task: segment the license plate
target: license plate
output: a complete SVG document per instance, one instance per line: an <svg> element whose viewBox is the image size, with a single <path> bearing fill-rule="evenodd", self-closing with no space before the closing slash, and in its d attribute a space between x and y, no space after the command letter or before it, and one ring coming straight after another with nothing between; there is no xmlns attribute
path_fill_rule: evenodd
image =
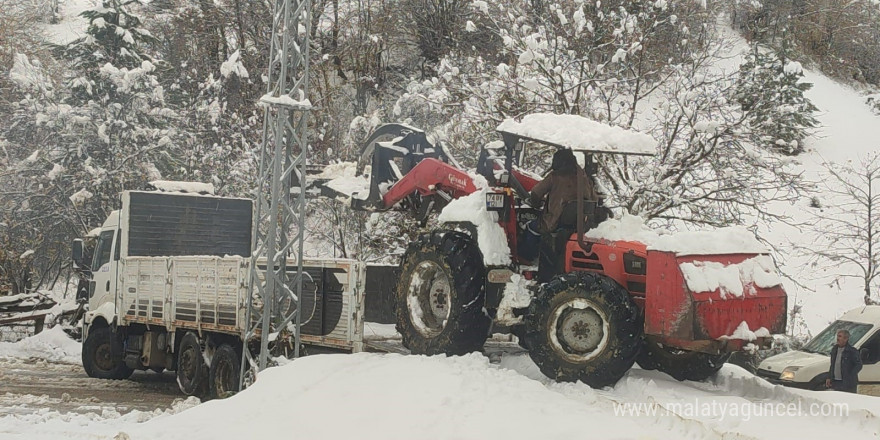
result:
<svg viewBox="0 0 880 440"><path fill-rule="evenodd" d="M487 193L486 196L486 203L487 209L494 210L499 210L504 208L505 195L498 193Z"/></svg>

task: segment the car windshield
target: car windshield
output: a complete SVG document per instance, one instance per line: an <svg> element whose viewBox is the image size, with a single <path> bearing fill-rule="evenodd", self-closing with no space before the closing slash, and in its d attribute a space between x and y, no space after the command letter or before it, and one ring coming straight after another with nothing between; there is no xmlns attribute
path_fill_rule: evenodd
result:
<svg viewBox="0 0 880 440"><path fill-rule="evenodd" d="M836 341L836 335L838 330L847 330L850 334L850 343L854 343L861 339L873 326L870 324L858 323L838 320L833 323L805 345L802 350L808 352L829 355L832 348Z"/></svg>

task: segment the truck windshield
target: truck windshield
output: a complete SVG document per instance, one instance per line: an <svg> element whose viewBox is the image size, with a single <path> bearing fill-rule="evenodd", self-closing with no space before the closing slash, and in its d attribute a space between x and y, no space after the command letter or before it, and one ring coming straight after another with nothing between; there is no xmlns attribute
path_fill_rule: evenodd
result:
<svg viewBox="0 0 880 440"><path fill-rule="evenodd" d="M97 271L105 264L110 261L113 241L115 231L110 230L108 231L103 231L100 235L95 250L93 265L93 270Z"/></svg>
<svg viewBox="0 0 880 440"><path fill-rule="evenodd" d="M850 334L850 344L857 342L872 328L872 324L857 323L837 320L830 325L805 345L802 350L808 352L829 355L833 346L836 342L836 335L838 330L847 330Z"/></svg>

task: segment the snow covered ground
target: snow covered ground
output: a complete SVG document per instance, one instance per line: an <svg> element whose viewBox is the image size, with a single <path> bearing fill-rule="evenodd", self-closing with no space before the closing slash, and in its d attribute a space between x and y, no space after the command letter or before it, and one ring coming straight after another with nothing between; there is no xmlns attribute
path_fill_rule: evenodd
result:
<svg viewBox="0 0 880 440"><path fill-rule="evenodd" d="M790 438L796 433L806 433L805 438L875 438L880 430L880 399L834 392L809 392L774 386L733 365L725 366L712 382L679 382L662 373L632 369L615 387L595 390L583 384L556 383L544 377L525 354L504 355L496 365L480 354L457 357L360 353L352 355L313 355L264 372L254 385L232 398L199 404L193 399L179 402L164 410L120 412L93 402L94 412L44 410L0 415L0 439L154 439L209 440L243 438L477 439L652 438L706 439L711 438L766 439ZM23 395L18 402L24 407L40 397Z"/></svg>

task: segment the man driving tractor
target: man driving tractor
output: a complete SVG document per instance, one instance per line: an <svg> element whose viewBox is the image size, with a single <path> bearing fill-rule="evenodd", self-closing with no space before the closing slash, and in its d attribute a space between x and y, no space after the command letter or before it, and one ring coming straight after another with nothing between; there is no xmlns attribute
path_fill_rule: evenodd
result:
<svg viewBox="0 0 880 440"><path fill-rule="evenodd" d="M528 224L524 239L525 244L520 250L520 256L533 261L537 250L539 261L538 282L547 282L556 274L560 272L559 257L563 252L565 243L576 228L577 217L576 204L580 193L589 208L585 215L594 216L596 205L599 199L593 180L578 164L572 151L568 149L559 149L554 153L551 164L551 171L531 190L529 200L531 205L537 207L543 205L541 217Z"/></svg>

